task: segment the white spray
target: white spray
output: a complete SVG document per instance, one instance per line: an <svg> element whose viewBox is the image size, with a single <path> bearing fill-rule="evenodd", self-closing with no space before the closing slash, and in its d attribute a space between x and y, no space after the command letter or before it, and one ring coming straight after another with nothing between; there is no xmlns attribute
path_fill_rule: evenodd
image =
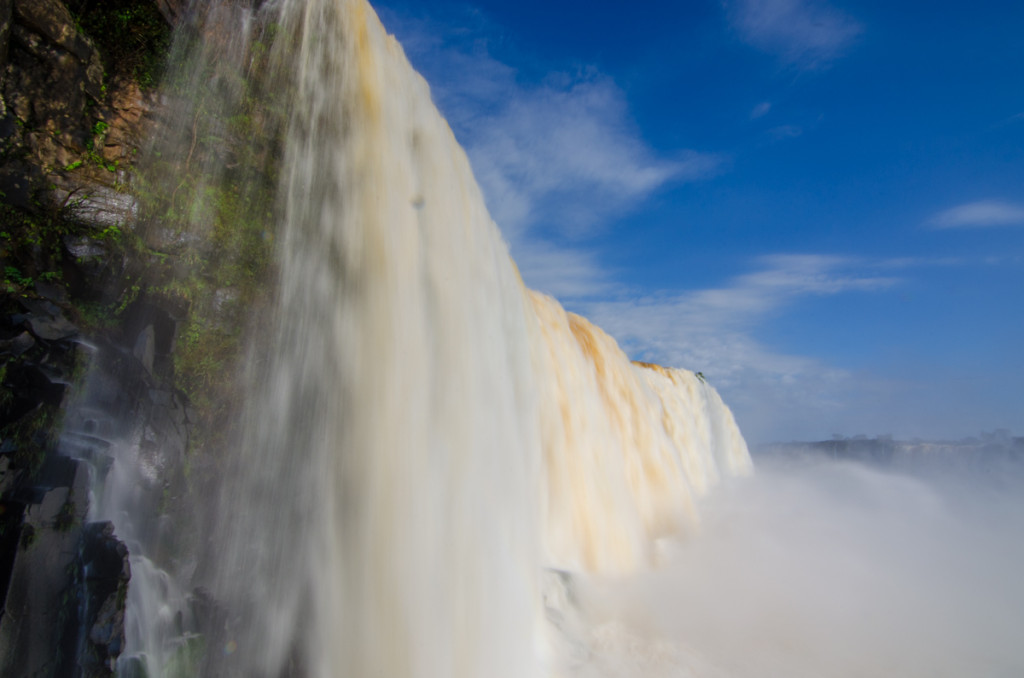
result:
<svg viewBox="0 0 1024 678"><path fill-rule="evenodd" d="M715 393L691 373L631 364L612 339L548 298L527 292L487 211L464 152L431 102L430 91L364 0L281 0L260 10L275 27L271 74L286 88L287 119L279 177L275 305L251 364L243 426L223 488L214 540L215 595L227 608L225 659L211 649L207 671L221 675L269 676L514 677L546 675L561 663L555 629L544 620L543 568L619 573L654 564L655 541L694 524L693 502L723 475L748 471L750 458L733 419Z"/></svg>

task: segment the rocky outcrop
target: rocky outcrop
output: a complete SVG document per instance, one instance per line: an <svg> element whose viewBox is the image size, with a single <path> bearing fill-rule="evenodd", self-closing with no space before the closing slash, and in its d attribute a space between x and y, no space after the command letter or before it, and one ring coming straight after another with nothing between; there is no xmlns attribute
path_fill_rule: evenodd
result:
<svg viewBox="0 0 1024 678"><path fill-rule="evenodd" d="M124 648L125 638L124 624L125 602L131 571L127 546L114 536L114 525L109 522L89 523L84 530L77 571L80 578L78 582L81 593L80 608L82 612L81 629L77 656L82 678L98 678L109 675L116 667L116 661Z"/></svg>
<svg viewBox="0 0 1024 678"><path fill-rule="evenodd" d="M0 457L0 676L110 676L124 645L124 603L130 572L127 547L115 536L111 523L85 524L91 477L100 483L118 462L142 472L129 478L136 503L131 507L138 533L160 536L161 504L181 496L185 489L184 460L195 418L182 395L153 374L161 363L167 363L177 326L161 308L137 303L123 324L134 340L113 342L100 336L89 346L79 343L84 331L68 319L59 303L44 299L22 299L21 312L3 317L4 340L0 344L5 376L4 436Z"/></svg>
<svg viewBox="0 0 1024 678"><path fill-rule="evenodd" d="M222 461L214 451L230 436L233 381L240 337L259 315L261 280L270 267L272 195L277 182L271 167L282 122L231 114L263 100L265 92L255 83L230 93L231 106L178 101L171 88L158 100L154 83L169 45L169 24L183 20L188 0L0 0L0 379L0 676L109 676L124 649L123 610L133 563L136 577L130 596L140 595L153 571L196 572L203 563L178 561L182 554L201 551L182 544L205 537L195 527L199 509L220 477ZM185 656L226 627L215 601L199 592L180 596L178 610L186 621L169 630ZM250 54L234 54L232 61L207 54L213 79L197 86L214 101L248 69L261 73L270 50L257 40ZM130 506L106 506L114 492L96 492L98 513L87 514L88 493L74 484L85 467L96 480L130 487ZM233 157L219 186L211 186L202 171L209 157ZM173 138L150 155L145 174L135 165L143 147L166 135ZM141 657L121 657L122 675L144 675ZM118 526L86 524L86 515L131 516L131 524L114 517ZM162 133L173 116L190 121L177 136ZM201 20L184 22L203 35ZM61 567L40 566L40 557Z"/></svg>
<svg viewBox="0 0 1024 678"><path fill-rule="evenodd" d="M146 302L132 274L148 262L129 262L124 241L137 212L129 190L133 163L154 125L153 63L163 57L171 19L180 16L183 4L174 0L0 0L0 258L4 273L0 289L0 675L11 678L34 676L111 676L124 644L124 606L130 570L128 550L109 523L86 523L91 476L106 473L112 463L107 451L112 427L137 431L136 447L167 471L144 492L156 516L161 498L181 490L180 468L189 436L184 399L155 372L167 373L177 325L174 314ZM82 382L84 374L98 374L97 394L99 406L83 405ZM173 441L157 451L147 448L146 433Z"/></svg>
<svg viewBox="0 0 1024 678"><path fill-rule="evenodd" d="M51 457L43 478L53 487L37 486L30 489L36 496L26 496L26 505L0 625L0 667L4 676L53 676L70 675L73 664L77 617L76 592L68 575L74 571L80 542L88 492L88 474L85 468L66 458Z"/></svg>
<svg viewBox="0 0 1024 678"><path fill-rule="evenodd" d="M94 39L78 28L80 23L61 0L3 0L0 10L0 59L5 64L0 102L0 134L4 139L0 154L0 187L8 203L24 209L80 212L83 220L107 226L123 218L123 213L132 209L132 202L125 195L126 171L146 137L149 116L154 104L153 93L144 91L138 82L124 75L105 74L103 59Z"/></svg>
<svg viewBox="0 0 1024 678"><path fill-rule="evenodd" d="M58 424L83 361L82 350L77 342L82 331L68 319L58 302L65 296L43 287L57 302L42 298L20 300L17 310L0 318L0 367L3 377L0 405L3 441L0 450L0 514L4 539L0 541L0 674L7 676L72 676L81 619L79 608L80 588L76 583L89 491L89 469L60 452L57 438Z"/></svg>

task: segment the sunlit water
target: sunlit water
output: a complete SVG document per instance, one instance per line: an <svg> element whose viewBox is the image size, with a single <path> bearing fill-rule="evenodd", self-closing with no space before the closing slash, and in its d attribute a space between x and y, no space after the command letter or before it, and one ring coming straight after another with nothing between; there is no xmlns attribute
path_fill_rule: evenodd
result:
<svg viewBox="0 0 1024 678"><path fill-rule="evenodd" d="M274 67L288 72L292 90L281 170L278 266L280 271L271 354L256 373L236 470L227 482L217 594L242 613L231 668L247 675L299 670L309 675L518 676L543 674L552 654L540 591L542 567L619 571L651 563L654 540L693 519L692 500L723 473L746 470L750 458L726 408L695 376L679 373L690 419L669 430L673 404L658 393L673 377L632 365L608 337L548 299L527 294L474 180L466 157L430 100L429 90L365 2L282 2Z"/></svg>
<svg viewBox="0 0 1024 678"><path fill-rule="evenodd" d="M429 89L363 0L279 0L254 11L213 8L220 28L209 33L231 57L244 61L252 26L275 26L266 82L280 84L286 123L277 175L274 302L251 351L241 424L207 526L204 580L225 616L196 670L219 676L384 676L391 677L967 675L969 665L998 671L1020 668L1019 653L1003 641L1022 626L1012 604L988 608L989 597L934 598L948 555L940 526L947 509L926 487L851 470L747 477L751 459L730 412L713 389L691 372L630 363L609 336L549 298L526 290L489 215L465 155L431 102ZM137 625L129 650L150 657L149 676L174 675L170 649L191 637L187 628L168 635L159 625L181 585L146 567L134 581L128 608ZM975 576L982 566L966 558L949 576ZM969 621L991 612L983 634ZM230 116L234 94L220 102Z"/></svg>

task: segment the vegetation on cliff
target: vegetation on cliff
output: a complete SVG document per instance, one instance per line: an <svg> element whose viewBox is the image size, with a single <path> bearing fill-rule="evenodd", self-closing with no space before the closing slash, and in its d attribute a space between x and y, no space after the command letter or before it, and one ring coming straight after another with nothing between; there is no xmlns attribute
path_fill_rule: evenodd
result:
<svg viewBox="0 0 1024 678"><path fill-rule="evenodd" d="M170 80L163 88L163 104L157 110L155 89L170 53L186 54L199 39L200 21L190 22L173 49L170 27L154 0L40 0L14 0L2 97L3 127L10 132L0 148L0 246L4 263L0 304L8 315L22 310L19 300L41 297L39 284L61 290L59 305L87 333L103 332L129 346L140 328L130 320L154 306L169 318L154 368L189 396L208 422L223 416L243 326L251 314L270 261L272 197L276 183L273 167L280 124L258 82L244 77L265 67L275 27L264 27L257 39L225 56L223 40L203 55L203 77L197 81ZM210 159L232 157L222 177L209 175ZM181 136L166 125L167 119L191 119Z"/></svg>
<svg viewBox="0 0 1024 678"><path fill-rule="evenodd" d="M74 471L54 471L58 448L78 443L58 440L70 396L95 358L94 344L112 357L97 369L124 383L113 407L137 416L140 430L160 430L161 451L140 439L139 450L171 465L150 492L160 499L153 513L184 505L182 494L199 493L217 471L216 455L208 453L227 433L241 337L258 320L264 279L270 274L276 162L281 119L259 81L246 76L264 67L276 32L272 25L224 52L227 36L193 16L174 41L169 19L184 16L176 0L0 0L0 429L0 673L7 675L65 675L75 660L87 676L107 676L123 643L123 609L127 572L111 574L111 591L88 592L77 560L61 561L64 574L44 577L36 562L54 550L75 554L81 539L111 540L110 531L84 530L86 488L71 489ZM163 80L165 64L201 41L215 47L203 55L202 81ZM35 621L26 599L8 596L10 583L64 621L57 631ZM83 650L62 646L74 635L73 624L85 625L86 636L104 640ZM76 421L67 435L93 438L90 421ZM210 175L211 158L231 158L222 174ZM49 514L40 501L56 492L64 499ZM174 520L187 533L189 519ZM28 650L18 638L34 637Z"/></svg>

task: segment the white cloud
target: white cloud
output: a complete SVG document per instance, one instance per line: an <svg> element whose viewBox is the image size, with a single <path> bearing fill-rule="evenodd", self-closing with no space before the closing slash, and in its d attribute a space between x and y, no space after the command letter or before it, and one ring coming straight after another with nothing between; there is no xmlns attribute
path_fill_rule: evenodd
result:
<svg viewBox="0 0 1024 678"><path fill-rule="evenodd" d="M592 252L555 246L551 243L535 239L514 243L512 250L513 257L524 280L532 288L560 299L577 299L594 297L614 292L615 288L605 268L601 266Z"/></svg>
<svg viewBox="0 0 1024 678"><path fill-rule="evenodd" d="M697 291L669 297L647 297L628 301L605 304L604 308L619 307L611 316L625 318L617 311L629 309L642 314L650 313L653 326L663 326L671 335L680 324L689 331L700 330L716 333L722 330L747 329L768 314L800 297L831 295L849 291L876 291L890 287L898 282L898 278L857 273L869 267L859 260L829 255L774 255L759 258L760 269L737 277L728 285L721 288ZM648 324L619 320L625 333L640 331Z"/></svg>
<svg viewBox="0 0 1024 678"><path fill-rule="evenodd" d="M771 102L765 101L756 105L752 110L750 114L750 119L753 120L764 116L771 110L772 106Z"/></svg>
<svg viewBox="0 0 1024 678"><path fill-rule="evenodd" d="M725 4L730 22L743 40L757 48L780 57L785 63L806 69L822 68L839 56L863 30L861 24L840 11L814 0L726 0Z"/></svg>
<svg viewBox="0 0 1024 678"><path fill-rule="evenodd" d="M943 211L935 215L928 221L929 225L935 228L971 228L1016 225L1024 224L1024 205L998 200L983 200L957 206Z"/></svg>
<svg viewBox="0 0 1024 678"><path fill-rule="evenodd" d="M630 356L704 372L736 412L746 435L763 442L777 434L791 436L802 430L809 435L828 435L830 431L819 432L810 425L828 428L829 422L845 417L844 406L858 392L869 387L857 383L857 376L814 359L778 353L762 345L752 336L768 317L803 298L861 291L882 291L900 282L897 278L876 274L888 267L849 258L819 255L777 255L761 259L758 270L734 278L723 288L668 294L580 304L580 310L617 339Z"/></svg>
<svg viewBox="0 0 1024 678"><path fill-rule="evenodd" d="M519 231L541 223L565 233L583 233L634 207L667 182L699 179L717 172L722 162L717 156L685 151L666 158L657 156L636 133L630 124L624 95L609 79L591 76L563 86L524 87L513 85L505 92L505 103L491 113L480 115L462 125L464 143L496 221L506 230Z"/></svg>
<svg viewBox="0 0 1024 678"><path fill-rule="evenodd" d="M665 153L654 150L643 138L632 119L625 93L609 78L589 68L573 73L547 72L540 78L529 78L493 56L486 36L501 35L480 13L471 12L442 23L385 14L386 23L396 31L412 61L431 83L432 93L470 159L491 214L507 239L527 285L563 298L595 295L609 289L592 253L578 251L581 240L639 205L664 186L707 178L722 172L729 160L723 155L683 149Z"/></svg>
<svg viewBox="0 0 1024 678"><path fill-rule="evenodd" d="M719 173L726 159L719 154L683 149L665 154L651 149L632 120L625 94L611 79L589 68L575 73L547 72L542 79L530 78L492 56L485 35L499 33L476 14L466 19L473 28L457 28L408 18L388 17L413 61L430 81L433 95L469 156L493 217L507 235L540 225L566 234L599 227L632 208L668 183L701 179Z"/></svg>
<svg viewBox="0 0 1024 678"><path fill-rule="evenodd" d="M705 372L735 410L746 433L754 441L801 434L812 421L830 435L829 421L840 421L857 376L813 358L782 354L754 338L772 315L804 298L883 289L895 284L894 268L844 258L815 255L782 255L760 259L756 269L715 289L632 297L582 239L635 207L668 184L705 178L723 171L727 157L688 150L667 154L652 149L633 124L625 95L612 80L596 72L550 73L542 80L528 78L494 57L482 35L498 35L498 31L478 25L479 14L459 24L473 26L469 31L434 25L406 25L399 35L416 64L431 82L433 94L469 155L491 212L509 242L526 284L560 298L610 332L632 356ZM849 38L829 41L806 26L796 31L783 57L803 67L812 67L837 53ZM838 14L822 11L833 37L860 31ZM801 21L813 21L815 14L803 5L783 4ZM766 100L750 111L752 119L766 115L772 107ZM775 135L794 136L800 129L783 127Z"/></svg>

